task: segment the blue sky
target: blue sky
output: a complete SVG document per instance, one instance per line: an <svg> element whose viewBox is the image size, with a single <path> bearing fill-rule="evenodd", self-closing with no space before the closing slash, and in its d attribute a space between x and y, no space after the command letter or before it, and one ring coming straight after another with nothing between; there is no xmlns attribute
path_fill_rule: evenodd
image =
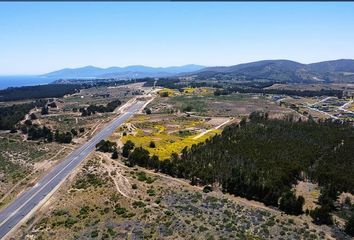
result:
<svg viewBox="0 0 354 240"><path fill-rule="evenodd" d="M294 3L288 2L278 3L274 2L268 3L253 2L249 3L219 3L215 2L193 3L149 2L117 3L71 3L67 2L47 3L34 2L30 3L16 2L14 3L0 3L0 75L21 74L39 74L67 67L79 67L89 65L102 67L135 65L164 66L189 64L216 65L229 65L265 59L289 59L306 63L339 58L354 58L354 3Z"/></svg>

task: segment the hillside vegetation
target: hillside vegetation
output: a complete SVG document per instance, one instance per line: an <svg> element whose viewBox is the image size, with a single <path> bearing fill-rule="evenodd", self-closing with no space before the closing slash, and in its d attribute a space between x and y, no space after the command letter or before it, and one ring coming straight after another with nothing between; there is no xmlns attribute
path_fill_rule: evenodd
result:
<svg viewBox="0 0 354 240"><path fill-rule="evenodd" d="M47 101L41 100L37 100L37 101L29 103L20 104L12 105L13 106L0 107L0 130L9 130L14 129L16 124L20 121L24 119L25 115L32 109L36 107L44 107Z"/></svg>
<svg viewBox="0 0 354 240"><path fill-rule="evenodd" d="M223 133L202 144L197 145L184 153L177 165L185 169L180 173L191 179L196 178L205 183L220 183L224 190L238 195L257 200L273 205L277 205L280 196L301 178L306 178L316 182L325 187L333 187L337 190L354 192L354 179L352 174L354 169L352 158L354 151L352 147L354 143L353 135L354 129L344 124L328 122L318 124L313 122L297 122L277 120L268 120L257 115L251 117L251 122L240 125L233 125L225 129Z"/></svg>
<svg viewBox="0 0 354 240"><path fill-rule="evenodd" d="M339 192L346 191L354 193L354 178L353 174L354 166L352 159L354 152L353 146L354 142L354 129L348 124L329 121L317 123L311 121L307 122L295 122L291 119L287 120L268 120L266 114L252 113L249 122L243 121L238 125L235 124L225 128L222 133L202 143L183 150L181 156L174 155L171 160L158 163L148 161L151 166L171 175L190 179L193 183L212 184L217 183L221 185L224 191L248 198L257 200L267 204L277 206L281 195L289 191L298 180L305 179L318 182L320 186L333 192Z"/></svg>
<svg viewBox="0 0 354 240"><path fill-rule="evenodd" d="M204 80L212 78L219 80L232 80L245 81L264 80L273 81L296 82L353 82L354 78L352 74L347 73L354 73L354 60L346 59L342 59L340 60L329 61L309 64L302 64L297 62L286 60L267 60L242 64L226 67L213 67L205 68L196 73L192 73L191 76Z"/></svg>

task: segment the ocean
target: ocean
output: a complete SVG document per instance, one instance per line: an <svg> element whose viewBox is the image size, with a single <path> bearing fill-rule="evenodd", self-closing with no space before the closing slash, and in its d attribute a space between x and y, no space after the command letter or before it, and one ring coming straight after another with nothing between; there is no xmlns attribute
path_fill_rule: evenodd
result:
<svg viewBox="0 0 354 240"><path fill-rule="evenodd" d="M9 87L31 86L36 85L41 85L50 83L56 80L55 78L50 78L39 76L0 76L0 89L5 89Z"/></svg>

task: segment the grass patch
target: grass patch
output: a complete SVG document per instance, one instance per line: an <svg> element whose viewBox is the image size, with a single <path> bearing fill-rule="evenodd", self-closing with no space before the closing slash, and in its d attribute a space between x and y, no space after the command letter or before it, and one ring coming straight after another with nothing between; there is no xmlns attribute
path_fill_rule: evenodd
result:
<svg viewBox="0 0 354 240"><path fill-rule="evenodd" d="M134 143L136 147L142 147L149 151L150 155L154 155L158 156L160 160L168 159L172 153L179 153L186 147L190 147L194 144L202 142L220 132L222 130L213 130L198 138L194 138L200 134L200 132L191 129L207 129L209 126L204 122L199 119L193 118L179 117L166 122L158 121L146 121L148 120L141 121L134 119L131 120L137 128L136 132L133 134L128 134L122 137L122 142L124 143L130 139ZM155 147L151 149L150 144L152 140L155 144Z"/></svg>

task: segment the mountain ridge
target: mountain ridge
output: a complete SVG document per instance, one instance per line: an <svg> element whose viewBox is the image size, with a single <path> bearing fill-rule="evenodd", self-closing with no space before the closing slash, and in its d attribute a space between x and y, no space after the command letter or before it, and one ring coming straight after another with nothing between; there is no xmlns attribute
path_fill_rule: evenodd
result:
<svg viewBox="0 0 354 240"><path fill-rule="evenodd" d="M354 60L350 59L341 59L305 64L289 60L279 59L281 60L264 60L229 66L208 67L200 70L193 73L189 73L189 76L193 76L198 79L235 80L242 80L246 81L251 80L266 80L290 82L354 82Z"/></svg>
<svg viewBox="0 0 354 240"><path fill-rule="evenodd" d="M45 74L41 76L61 79L76 78L108 78L125 79L151 77L191 77L201 80L217 80L256 81L265 80L285 82L303 83L310 82L350 82L354 83L354 60L350 59L342 59L325 61L306 64L294 61L283 59L276 59L274 60L264 60L228 66L220 66L206 67L199 65L190 64L181 66L161 67L150 67L142 65L134 65L123 67L115 67L101 68L93 66L87 66L79 68L67 68Z"/></svg>
<svg viewBox="0 0 354 240"><path fill-rule="evenodd" d="M101 68L90 65L78 68L66 68L41 75L46 77L69 78L92 78L109 77L116 78L123 77L128 78L135 77L136 74L140 77L153 76L159 77L160 76L168 76L183 73L191 72L199 70L206 67L200 65L190 64L180 66L160 67L152 67L141 65L134 65L123 67L115 67Z"/></svg>

